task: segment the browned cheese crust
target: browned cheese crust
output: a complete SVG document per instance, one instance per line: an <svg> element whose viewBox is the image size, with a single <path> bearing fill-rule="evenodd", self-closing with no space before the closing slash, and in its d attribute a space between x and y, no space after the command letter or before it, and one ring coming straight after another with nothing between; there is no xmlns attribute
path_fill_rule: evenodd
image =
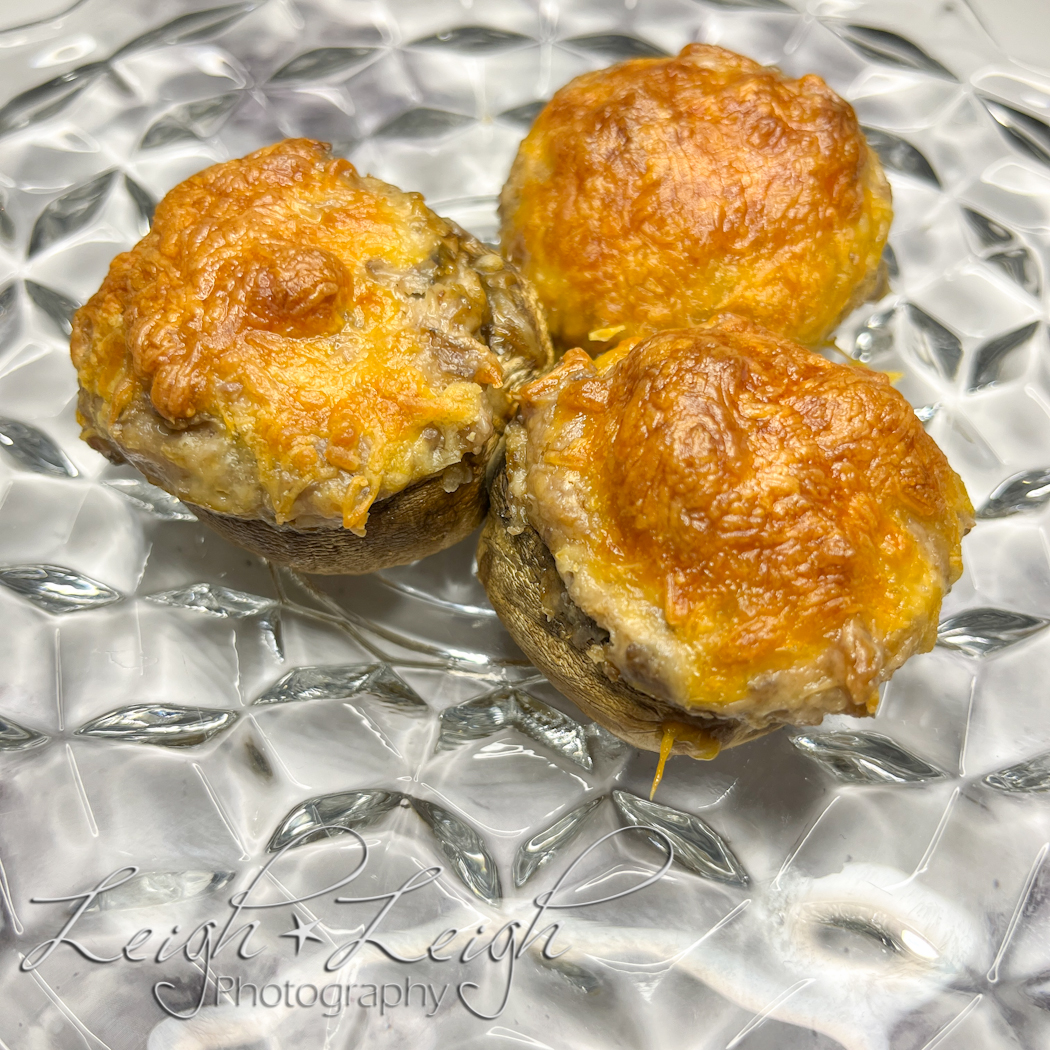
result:
<svg viewBox="0 0 1050 1050"><path fill-rule="evenodd" d="M734 311L805 345L819 344L846 313L875 289L892 216L889 187L850 107L815 74L795 80L720 47L693 43L674 58L634 60L580 76L554 95L521 145L501 198L502 248L535 285L554 338L564 346L604 347L610 340L700 323L720 311Z"/></svg>
<svg viewBox="0 0 1050 1050"><path fill-rule="evenodd" d="M427 209L420 196L358 174L349 162L331 156L325 143L291 139L203 171L172 189L159 205L149 235L114 260L100 289L75 316L70 349L80 382L79 416L85 440L114 459L130 461L155 483L201 510L201 518L230 538L272 559L317 572L365 572L439 550L472 531L485 511L485 467L515 406L520 383L551 362L550 346L533 295L511 266L463 230Z"/></svg>
<svg viewBox="0 0 1050 1050"><path fill-rule="evenodd" d="M828 713L871 714L877 705L879 687L909 656L932 648L942 597L962 572L960 542L974 520L963 485L904 399L881 373L834 363L742 319L725 314L702 326L627 341L596 360L572 350L553 371L523 388L521 416L507 432L507 467L479 548L479 572L494 605L522 649L568 694L613 731L653 749L670 721L683 725L679 750L696 754L704 742L685 730L707 724L711 737L723 747L782 724L813 724ZM594 628L579 633L573 616Z"/></svg>

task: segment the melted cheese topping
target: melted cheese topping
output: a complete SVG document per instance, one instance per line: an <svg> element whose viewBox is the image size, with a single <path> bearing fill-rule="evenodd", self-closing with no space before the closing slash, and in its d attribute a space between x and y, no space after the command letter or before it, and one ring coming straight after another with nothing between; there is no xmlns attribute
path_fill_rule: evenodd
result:
<svg viewBox="0 0 1050 1050"><path fill-rule="evenodd" d="M735 316L722 316L703 326L624 343L594 362L579 349L523 390L522 420L507 437L512 498L549 547L572 600L609 632L608 659L638 689L690 709L706 709L761 725L772 721L815 722L828 710L873 711L879 686L910 654L933 647L941 597L961 572L960 540L974 519L964 487L900 393L879 373L833 363Z"/></svg>
<svg viewBox="0 0 1050 1050"><path fill-rule="evenodd" d="M580 76L558 92L540 114L520 148L501 199L503 250L532 281L546 310L552 334L569 347L700 323L722 310L738 313L810 346L823 339L843 314L873 289L892 216L889 187L849 105L814 74L795 80L720 47L691 43L675 58L637 59Z"/></svg>
<svg viewBox="0 0 1050 1050"><path fill-rule="evenodd" d="M157 208L152 230L133 250L116 257L101 288L75 316L71 350L81 381L81 411L87 439L121 453L182 498L224 513L299 525L338 524L362 534L371 504L480 452L503 425L510 403L502 387L513 353L496 354L483 341L494 322L484 276L503 269L499 258L425 207L422 197L357 174L349 162L331 157L323 143L291 139L201 172L173 189Z"/></svg>

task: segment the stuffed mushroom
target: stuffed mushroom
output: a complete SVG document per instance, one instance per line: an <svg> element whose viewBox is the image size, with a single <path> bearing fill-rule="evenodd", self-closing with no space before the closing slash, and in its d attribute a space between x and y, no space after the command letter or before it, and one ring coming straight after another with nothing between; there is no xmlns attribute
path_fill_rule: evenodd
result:
<svg viewBox="0 0 1050 1050"><path fill-rule="evenodd" d="M704 757L785 724L815 724L826 714L872 715L882 683L912 655L933 647L942 597L961 573L960 541L974 520L965 488L908 404L882 373L835 363L737 316L723 315L703 325L625 342L595 360L580 350L571 350L554 370L523 388L521 414L507 430L505 465L495 477L490 513L478 549L479 575L495 608L519 646L565 695L608 729L640 748Z"/></svg>
<svg viewBox="0 0 1050 1050"><path fill-rule="evenodd" d="M534 283L556 343L601 349L620 339L702 322L721 311L732 311L805 345L819 345L843 316L880 286L881 258L892 218L891 193L878 159L860 130L853 109L814 74L795 80L729 50L692 43L675 58L639 58L577 77L553 96L522 143L501 196L502 250Z"/></svg>
<svg viewBox="0 0 1050 1050"><path fill-rule="evenodd" d="M84 439L115 461L129 461L151 481L193 506L204 522L260 555L312 572L362 573L438 551L473 531L485 513L484 475L524 380L551 363L550 345L530 292L512 267L466 232L427 209L421 196L359 174L348 161L332 157L325 143L290 139L203 171L170 190L157 209L151 230L134 248L116 257L99 291L75 315L70 349L80 382L79 413Z"/></svg>

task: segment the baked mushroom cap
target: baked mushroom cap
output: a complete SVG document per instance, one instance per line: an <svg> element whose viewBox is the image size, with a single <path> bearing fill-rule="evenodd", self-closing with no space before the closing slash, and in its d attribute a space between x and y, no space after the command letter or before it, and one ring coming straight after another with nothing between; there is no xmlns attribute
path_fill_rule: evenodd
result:
<svg viewBox="0 0 1050 1050"><path fill-rule="evenodd" d="M565 694L599 722L637 746L655 751L673 734L675 752L702 757L784 724L817 724L826 713L873 714L880 685L913 654L933 647L942 596L962 572L960 544L974 517L962 483L906 402L883 374L830 361L736 316L723 315L704 325L625 342L594 361L581 350L570 351L553 371L523 388L520 416L506 431L506 463L493 483L492 506L478 548L479 575L494 606L516 642Z"/></svg>
<svg viewBox="0 0 1050 1050"><path fill-rule="evenodd" d="M116 257L100 289L74 317L71 351L80 381L79 415L85 440L114 460L131 462L151 480L199 510L201 519L235 541L274 560L315 572L365 572L421 557L459 540L480 522L486 505L484 473L525 380L551 361L550 345L532 293L498 254L426 207L421 196L359 174L348 161L331 157L326 144L297 138L206 169L172 189L158 206L151 230L132 250Z"/></svg>
<svg viewBox="0 0 1050 1050"><path fill-rule="evenodd" d="M502 250L535 285L553 337L563 345L603 348L620 339L703 322L720 311L734 311L805 345L816 345L879 284L881 258L892 216L890 188L851 108L815 74L792 80L778 71L716 46L692 43L676 57L636 59L577 77L553 96L522 143L501 197Z"/></svg>

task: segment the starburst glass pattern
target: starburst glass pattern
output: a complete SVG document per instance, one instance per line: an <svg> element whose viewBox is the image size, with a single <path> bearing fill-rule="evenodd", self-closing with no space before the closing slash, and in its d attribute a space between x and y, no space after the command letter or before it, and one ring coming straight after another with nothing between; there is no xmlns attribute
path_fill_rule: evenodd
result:
<svg viewBox="0 0 1050 1050"><path fill-rule="evenodd" d="M0 21L0 604L5 612L0 690L0 1046L18 1050L226 1050L269 1047L431 1046L824 1050L1042 1050L1050 1041L1050 723L1043 688L1050 654L1050 381L1045 270L1050 261L1050 75L1005 54L965 4L778 0L299 0L43 1ZM835 334L835 346L859 365L888 373L967 484L979 521L964 543L965 573L945 602L935 650L909 660L885 687L877 715L772 733L702 764L674 755L650 801L657 756L632 750L559 697L508 639L473 573L474 542L367 578L307 577L258 560L203 528L190 507L79 441L68 343L74 311L96 291L111 259L143 237L165 192L196 171L291 135L322 137L361 170L405 187L489 243L498 241L498 195L521 139L547 100L569 79L612 62L673 54L691 40L719 43L800 76L815 71L852 105L892 184L895 213L877 299L858 305ZM175 1019L159 1003L190 1014L231 905L252 883L258 910L240 912L230 931L254 924L243 954L238 935L211 959L204 1000L194 1017ZM94 963L65 942L33 970L19 968L77 913L75 899L110 874L68 936L112 964ZM294 905L288 902L345 878L363 863L353 883ZM324 965L367 940L339 974ZM301 952L283 935L309 929Z"/></svg>
<svg viewBox="0 0 1050 1050"><path fill-rule="evenodd" d="M1041 617L994 608L974 608L947 618L940 623L938 633L938 644L946 648L957 650L971 656L982 657L1015 644L1032 635L1045 629L1050 620Z"/></svg>
<svg viewBox="0 0 1050 1050"><path fill-rule="evenodd" d="M522 886L544 865L550 862L566 846L578 837L588 819L603 799L599 797L587 801L561 817L551 825L533 836L519 847L514 860L513 877L515 886Z"/></svg>
<svg viewBox="0 0 1050 1050"><path fill-rule="evenodd" d="M58 477L76 477L78 473L76 468L58 445L39 429L14 420L0 419L0 447L22 466L33 472Z"/></svg>
<svg viewBox="0 0 1050 1050"><path fill-rule="evenodd" d="M983 778L987 785L1000 791L1016 793L1025 793L1050 791L1050 753L1043 753L1018 764L990 773Z"/></svg>
<svg viewBox="0 0 1050 1050"><path fill-rule="evenodd" d="M139 873L124 883L99 895L86 909L86 913L112 909L152 907L167 905L217 894L233 880L235 873L228 871L183 870L179 871L147 871Z"/></svg>
<svg viewBox="0 0 1050 1050"><path fill-rule="evenodd" d="M463 742L482 738L506 727L516 728L539 743L589 772L594 766L585 726L568 715L521 690L502 689L458 706L446 709L441 716L441 732L437 745L439 749L452 749Z"/></svg>
<svg viewBox="0 0 1050 1050"><path fill-rule="evenodd" d="M411 805L433 832L441 850L462 882L479 897L491 904L497 904L502 896L502 887L498 869L480 834L448 809L430 801L412 798Z"/></svg>
<svg viewBox="0 0 1050 1050"><path fill-rule="evenodd" d="M180 501L165 491L140 479L119 478L105 482L106 486L116 492L131 504L161 520L170 521L197 521L196 516Z"/></svg>
<svg viewBox="0 0 1050 1050"><path fill-rule="evenodd" d="M285 675L254 700L254 704L273 704L317 700L348 699L362 694L376 696L385 701L405 709L426 710L426 703L389 665L361 664L357 665L299 667Z"/></svg>
<svg viewBox="0 0 1050 1050"><path fill-rule="evenodd" d="M676 859L689 869L707 878L734 885L747 885L750 880L748 875L723 838L712 828L697 816L670 808L616 789L612 794L613 801L625 821L633 826L656 829L671 842ZM662 843L654 837L658 846Z"/></svg>
<svg viewBox="0 0 1050 1050"><path fill-rule="evenodd" d="M835 27L841 36L864 55L877 61L923 71L953 79L953 75L939 62L907 38L888 30L862 25L848 24Z"/></svg>
<svg viewBox="0 0 1050 1050"><path fill-rule="evenodd" d="M100 582L61 566L49 565L22 565L0 568L0 584L42 609L53 614L73 613L98 608L121 601L122 597L118 592Z"/></svg>
<svg viewBox="0 0 1050 1050"><path fill-rule="evenodd" d="M22 750L39 746L46 743L48 739L45 735L24 727L8 719L0 718L0 750Z"/></svg>
<svg viewBox="0 0 1050 1050"><path fill-rule="evenodd" d="M25 289L30 299L49 320L58 333L68 337L72 330L72 317L80 303L75 299L64 293L32 280L26 279L24 283Z"/></svg>
<svg viewBox="0 0 1050 1050"><path fill-rule="evenodd" d="M192 610L217 617L239 619L264 614L276 606L274 600L208 583L197 583L185 588L148 595L146 599L157 604Z"/></svg>
<svg viewBox="0 0 1050 1050"><path fill-rule="evenodd" d="M41 213L33 228L28 247L28 254L32 256L47 249L54 243L89 225L99 212L114 180L115 172L109 171L70 191L52 201Z"/></svg>
<svg viewBox="0 0 1050 1050"><path fill-rule="evenodd" d="M268 847L270 851L279 850L293 843L298 846L340 833L340 829L355 830L371 827L400 802L404 796L400 793L381 790L361 790L336 793L311 799L296 806L282 821L271 838Z"/></svg>
<svg viewBox="0 0 1050 1050"><path fill-rule="evenodd" d="M1009 140L1014 143L1039 162L1050 166L1050 126L1030 114L1018 110L993 99L982 98L983 103Z"/></svg>
<svg viewBox="0 0 1050 1050"><path fill-rule="evenodd" d="M1009 478L994 489L986 501L978 510L978 518L985 519L1004 517L1026 511L1038 510L1050 500L1050 468L1026 471Z"/></svg>
<svg viewBox="0 0 1050 1050"><path fill-rule="evenodd" d="M794 734L791 741L798 750L816 760L841 780L854 783L873 784L921 782L945 777L945 773L918 756L914 755L884 735L871 732L814 732Z"/></svg>
<svg viewBox="0 0 1050 1050"><path fill-rule="evenodd" d="M174 748L192 747L202 743L228 728L237 718L237 712L185 707L140 704L120 708L94 719L77 730L78 735L123 741L145 743Z"/></svg>
<svg viewBox="0 0 1050 1050"><path fill-rule="evenodd" d="M927 158L915 147L900 137L872 128L865 128L865 134L870 144L876 151L885 167L927 182L938 188L941 186L940 180Z"/></svg>

